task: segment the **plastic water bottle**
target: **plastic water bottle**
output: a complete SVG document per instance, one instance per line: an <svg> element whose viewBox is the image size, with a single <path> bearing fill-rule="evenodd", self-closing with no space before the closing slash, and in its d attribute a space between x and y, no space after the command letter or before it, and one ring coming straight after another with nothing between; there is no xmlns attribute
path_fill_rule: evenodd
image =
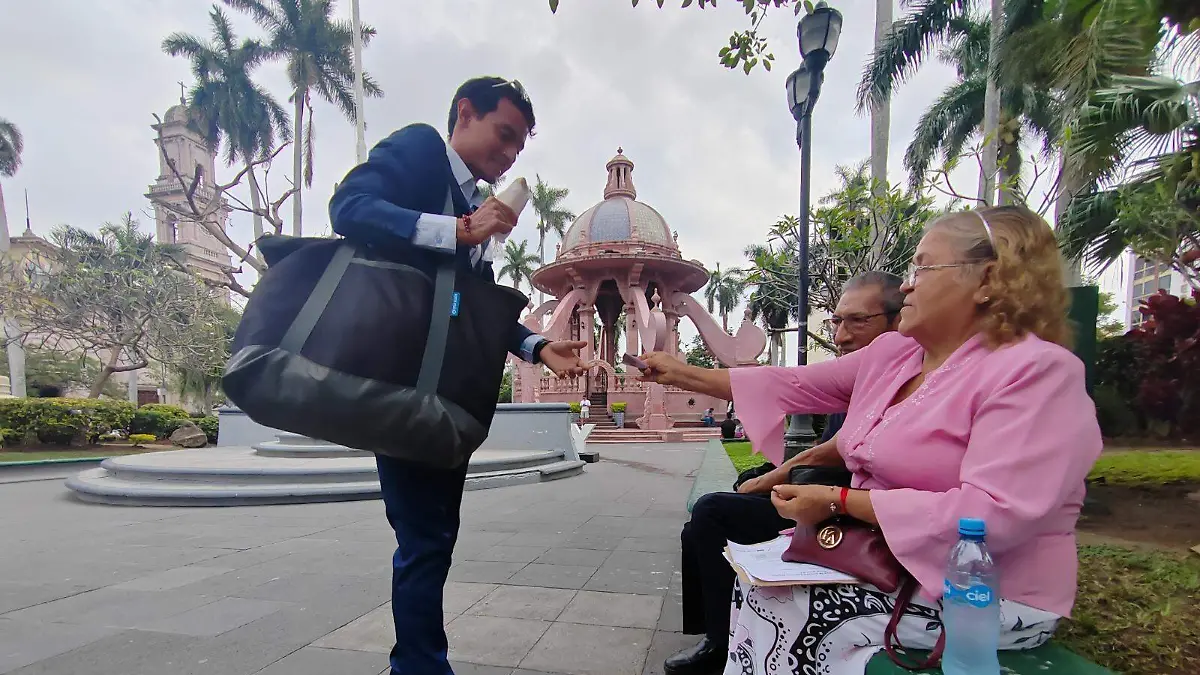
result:
<svg viewBox="0 0 1200 675"><path fill-rule="evenodd" d="M958 524L960 539L949 555L944 586L942 618L946 636L941 666L945 675L997 675L1000 671L997 655L1000 626L1000 612L997 580L993 561L986 545L986 528L983 520L963 517Z"/></svg>

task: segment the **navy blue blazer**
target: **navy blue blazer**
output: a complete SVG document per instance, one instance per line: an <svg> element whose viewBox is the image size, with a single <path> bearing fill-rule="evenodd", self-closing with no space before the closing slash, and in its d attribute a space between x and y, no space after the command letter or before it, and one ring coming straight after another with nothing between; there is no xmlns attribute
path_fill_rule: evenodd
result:
<svg viewBox="0 0 1200 675"><path fill-rule="evenodd" d="M431 275L449 253L416 246L411 241L421 214L443 214L447 192L451 193L457 217L469 213L470 207L457 184L447 155L445 142L434 128L426 124L413 124L396 131L373 147L366 161L353 168L338 185L329 203L329 211L333 230L348 240L368 246L386 256L388 251L403 248L408 252L418 251L417 264ZM469 247L459 245L454 254L457 267L495 281L491 263L471 264ZM521 346L533 332L518 322L513 326L509 352L521 358Z"/></svg>

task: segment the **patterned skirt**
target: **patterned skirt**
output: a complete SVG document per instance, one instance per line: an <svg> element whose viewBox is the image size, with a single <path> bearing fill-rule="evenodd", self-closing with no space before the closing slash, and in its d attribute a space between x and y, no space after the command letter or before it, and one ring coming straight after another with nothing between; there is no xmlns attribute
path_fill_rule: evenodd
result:
<svg viewBox="0 0 1200 675"><path fill-rule="evenodd" d="M753 587L745 594L740 581L735 581L729 659L723 675L863 675L872 656L883 648L883 636L896 601L896 594L886 594L871 585L831 585L776 587ZM1051 638L1060 616L1018 603L1001 600L1001 622L1000 649L1033 649ZM912 649L932 649L941 631L941 610L913 601L907 608L898 626L897 635L901 644Z"/></svg>

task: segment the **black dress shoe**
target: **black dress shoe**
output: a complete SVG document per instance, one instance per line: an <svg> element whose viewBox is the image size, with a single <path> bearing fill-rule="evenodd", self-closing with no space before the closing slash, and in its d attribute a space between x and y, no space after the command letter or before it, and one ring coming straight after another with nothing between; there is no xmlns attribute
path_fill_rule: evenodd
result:
<svg viewBox="0 0 1200 675"><path fill-rule="evenodd" d="M664 663L664 670L667 675L707 675L719 671L725 661L727 653L727 647L722 644L717 644L705 637L697 645L681 651L668 658Z"/></svg>

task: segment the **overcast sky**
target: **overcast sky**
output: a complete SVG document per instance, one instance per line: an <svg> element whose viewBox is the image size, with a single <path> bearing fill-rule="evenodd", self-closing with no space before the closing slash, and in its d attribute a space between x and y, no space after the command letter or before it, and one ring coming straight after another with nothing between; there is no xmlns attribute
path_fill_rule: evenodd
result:
<svg viewBox="0 0 1200 675"><path fill-rule="evenodd" d="M715 56L731 31L747 25L739 2L724 1L718 9L679 8L675 0L661 10L650 0L633 9L628 0L562 0L557 16L549 12L546 0L361 0L362 18L379 32L365 53L365 64L386 95L366 102L368 146L409 122L428 122L443 130L451 94L464 79L486 73L520 80L531 94L538 120L537 133L508 176L540 177L571 192L566 205L579 214L602 197L606 163L620 145L636 166L633 177L641 200L656 207L677 232L684 256L722 267L744 264L743 247L763 240L778 216L797 212L799 155L784 94L785 76L798 64L794 18L789 11L776 12L763 23L778 61L773 73L757 69L749 76L722 68ZM34 231L43 234L60 222L93 229L127 211L149 213L144 194L158 172L151 113L162 113L179 99L178 81L191 82L186 61L163 54L161 40L175 30L208 37L210 3L203 0L39 0L35 2L2 1L0 11L0 114L23 130L26 146L21 170L4 184L11 230L23 230L23 190L28 189ZM835 5L845 14L845 33L829 68L814 123L813 199L835 186L832 168L868 158L869 122L854 112L854 91L872 40L874 0L839 0ZM316 103L315 185L305 193L305 233L328 232L327 203L334 185L354 163L354 128L336 109L319 99ZM902 154L920 114L953 77L949 68L932 61L895 97L892 114L891 179L903 181ZM261 68L257 78L287 107L288 86L281 64ZM233 236L244 244L249 238L249 218L241 213L233 221ZM228 8L240 35L260 35L258 27ZM535 238L532 213L526 213L514 235ZM273 172L291 172L289 150ZM343 0L337 9L349 18L349 1ZM967 177L961 189L974 192L973 179Z"/></svg>

